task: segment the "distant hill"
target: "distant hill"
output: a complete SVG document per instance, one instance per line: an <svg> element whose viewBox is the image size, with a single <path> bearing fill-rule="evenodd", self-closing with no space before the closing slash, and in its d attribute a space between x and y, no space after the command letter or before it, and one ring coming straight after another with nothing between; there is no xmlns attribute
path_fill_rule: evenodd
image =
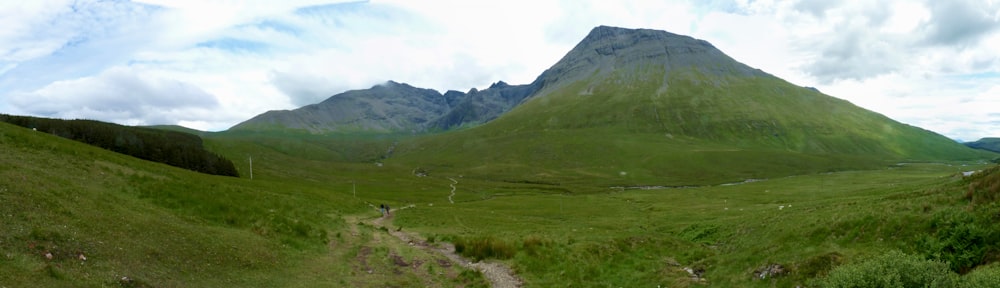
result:
<svg viewBox="0 0 1000 288"><path fill-rule="evenodd" d="M294 130L316 134L339 133L421 133L430 130L445 130L457 127L481 124L493 119L506 112L537 90L537 85L521 85L513 86L500 81L481 91L473 89L466 93L455 91L448 91L442 94L434 90L414 87L407 84L391 81L366 89L349 91L335 95L317 104L308 105L294 110L269 111L234 126L229 131L271 131Z"/></svg>
<svg viewBox="0 0 1000 288"><path fill-rule="evenodd" d="M134 127L90 120L65 120L0 114L0 122L5 122L41 132L46 133L81 142L138 158L162 163L203 173L238 177L239 175L231 161L206 150L200 137L189 133L141 127Z"/></svg>
<svg viewBox="0 0 1000 288"><path fill-rule="evenodd" d="M150 126L139 126L142 127L163 130L179 132L191 134L201 136L207 132L178 125L152 125Z"/></svg>
<svg viewBox="0 0 1000 288"><path fill-rule="evenodd" d="M1000 138L983 138L973 142L967 142L963 144L972 148L985 150L1000 153Z"/></svg>

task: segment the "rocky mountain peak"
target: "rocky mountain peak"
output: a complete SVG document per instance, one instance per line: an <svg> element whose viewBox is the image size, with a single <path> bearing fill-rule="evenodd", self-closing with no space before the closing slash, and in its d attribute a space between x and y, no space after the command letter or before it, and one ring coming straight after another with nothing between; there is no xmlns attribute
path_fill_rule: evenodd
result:
<svg viewBox="0 0 1000 288"><path fill-rule="evenodd" d="M706 41L697 39L660 30L644 29L631 29L607 26L598 26L592 30L578 45L592 47L598 54L607 55L613 55L617 51L621 51L632 46L650 44L650 42L667 49L682 49L691 52L704 52L712 50L717 50L713 45Z"/></svg>
<svg viewBox="0 0 1000 288"><path fill-rule="evenodd" d="M503 81L499 81L497 82L492 84L489 88L500 88L505 87L510 85L508 84Z"/></svg>
<svg viewBox="0 0 1000 288"><path fill-rule="evenodd" d="M583 80L606 77L614 72L620 75L628 75L651 69L661 69L667 77L672 72L680 70L696 70L700 73L716 76L755 77L769 75L732 59L707 41L659 30L643 29L633 29L605 26L599 26L594 29L555 65L540 76L543 83L543 92L559 88L567 84Z"/></svg>

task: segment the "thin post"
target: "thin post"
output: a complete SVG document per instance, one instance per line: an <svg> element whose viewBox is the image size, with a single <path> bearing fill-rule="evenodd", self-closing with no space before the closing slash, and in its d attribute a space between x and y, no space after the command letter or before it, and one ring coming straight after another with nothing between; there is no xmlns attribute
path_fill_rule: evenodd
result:
<svg viewBox="0 0 1000 288"><path fill-rule="evenodd" d="M249 159L250 175L250 180L254 179L253 178L252 165L252 156L250 155L248 155Z"/></svg>

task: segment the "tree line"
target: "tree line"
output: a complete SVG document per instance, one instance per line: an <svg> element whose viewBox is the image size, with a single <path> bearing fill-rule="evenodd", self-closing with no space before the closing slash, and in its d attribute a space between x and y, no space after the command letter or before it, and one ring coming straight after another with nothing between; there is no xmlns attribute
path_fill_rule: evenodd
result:
<svg viewBox="0 0 1000 288"><path fill-rule="evenodd" d="M0 114L0 121L77 141L146 160L158 162L177 167L208 174L240 177L232 161L204 149L203 142L199 136L187 133L148 128L127 126L91 120L67 120Z"/></svg>

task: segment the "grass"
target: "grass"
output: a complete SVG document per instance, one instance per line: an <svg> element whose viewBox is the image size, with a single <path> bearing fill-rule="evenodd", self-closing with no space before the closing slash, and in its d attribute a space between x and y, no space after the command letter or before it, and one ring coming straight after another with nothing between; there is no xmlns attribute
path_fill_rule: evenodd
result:
<svg viewBox="0 0 1000 288"><path fill-rule="evenodd" d="M648 147L660 147L644 165L623 162L589 166L615 157L591 145L577 150L598 160L578 165L567 157L542 151L510 160L486 153L480 166L460 163L461 157L435 152L450 147L470 147L472 151L489 146L473 140L430 142L418 139L401 139L395 156L384 159L378 154L397 140L268 136L259 141L250 136L218 134L206 136L206 146L227 157L254 154L254 180L249 180L248 165L237 165L242 178L208 176L135 159L11 126L0 126L0 143L6 153L0 154L0 228L0 278L5 286L114 286L127 276L135 286L473 286L482 285L482 275L436 264L436 257L395 241L384 231L356 223L379 214L367 207L385 203L397 209L392 225L464 246L472 257L507 262L530 287L573 286L702 286L783 287L807 284L839 267L894 250L920 255L923 235L949 240L930 225L940 215L994 208L993 178L981 175L963 179L959 172L985 169L988 165L971 162L888 164L881 160L869 162L873 170L832 169L826 164L811 166L816 160L845 161L850 158L759 150L749 152L780 157L796 154L802 159L784 158L793 168L773 173L755 171L774 164L754 164L729 151L688 138L632 135L656 144L604 139L612 151L639 158ZM754 271L776 264L786 269L777 277L753 280ZM706 167L691 173L660 163L665 158ZM533 132L538 142L574 136L568 132ZM651 190L612 188L612 186L702 186ZM977 264L962 278L989 279ZM733 158L730 166L735 172L720 171L709 164ZM717 185L750 178L768 179L738 185ZM996 261L996 251L987 249L983 262ZM423 262L420 267L397 265L396 255L405 263ZM355 149L343 146L366 147L357 155L340 154ZM406 149L426 149L427 155L404 153ZM698 271L704 280L693 279L687 270ZM712 151L688 156L698 148ZM447 201L454 184L454 203ZM572 138L557 143L574 146ZM361 259L374 271L367 274ZM504 141L506 135L487 139ZM992 232L996 226L980 226ZM567 169L553 168L563 162Z"/></svg>
<svg viewBox="0 0 1000 288"><path fill-rule="evenodd" d="M725 286L757 286L805 284L808 279L824 275L832 268L844 262L894 249L913 249L939 211L965 208L962 185L955 175L959 171L982 167L939 164L915 164L891 169L843 172L783 178L739 185L657 190L633 190L586 194L544 194L499 196L452 205L438 205L407 210L397 215L397 224L428 233L480 239L503 243L521 243L511 261L530 283L535 286L570 285L614 285L629 286L659 283L670 286L695 284L681 268L689 266L704 269L708 283ZM754 269L774 263L788 267L789 274L772 281L751 281Z"/></svg>
<svg viewBox="0 0 1000 288"><path fill-rule="evenodd" d="M354 283L372 283L375 287L398 282L397 277L411 277L410 283L423 283L424 277L442 286L453 286L460 271L450 270L454 275L437 278L405 271L376 278L358 272L356 267L345 265L363 245L400 255L417 257L412 247L384 242L370 244L371 238L345 241L343 235L350 234L343 217L368 211L363 201L344 190L335 191L329 187L308 182L255 180L205 175L142 160L6 124L0 124L0 164L0 285L9 287L178 286L193 287L350 286ZM372 268L383 270L396 264L383 261L370 263ZM281 179L264 173L264 179Z"/></svg>

